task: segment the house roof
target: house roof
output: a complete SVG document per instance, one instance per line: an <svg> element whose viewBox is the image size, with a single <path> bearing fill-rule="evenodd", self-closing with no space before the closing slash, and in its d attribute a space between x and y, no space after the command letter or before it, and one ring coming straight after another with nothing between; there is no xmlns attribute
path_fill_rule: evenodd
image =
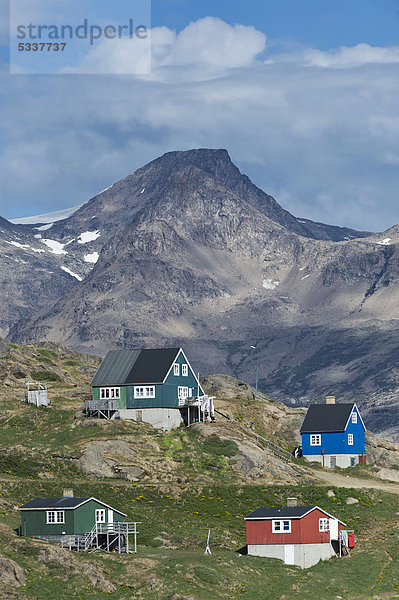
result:
<svg viewBox="0 0 399 600"><path fill-rule="evenodd" d="M314 404L309 406L307 413L300 429L300 433L316 433L339 432L345 431L351 414L354 407L356 407L355 403L343 403L341 404ZM358 414L364 428L366 429L359 413Z"/></svg>
<svg viewBox="0 0 399 600"><path fill-rule="evenodd" d="M86 503L91 500L92 500L124 516L128 516L126 514L97 499L93 497L57 497L53 498L37 498L28 502L19 508L19 510L32 510L55 509L53 510L68 509L73 510Z"/></svg>
<svg viewBox="0 0 399 600"><path fill-rule="evenodd" d="M109 351L97 371L91 383L92 386L113 385L142 384L154 384L163 382L179 352L181 348L164 348L160 349L122 350Z"/></svg>
<svg viewBox="0 0 399 600"><path fill-rule="evenodd" d="M316 505L312 506L281 507L265 507L259 508L244 517L245 520L257 520L280 519L300 519L316 509L327 515L330 518L336 519L335 517ZM338 519L341 524L346 525Z"/></svg>

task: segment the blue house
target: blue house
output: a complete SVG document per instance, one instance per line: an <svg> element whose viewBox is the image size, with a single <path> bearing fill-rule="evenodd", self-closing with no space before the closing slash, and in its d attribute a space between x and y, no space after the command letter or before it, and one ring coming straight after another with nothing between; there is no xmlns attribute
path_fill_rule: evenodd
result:
<svg viewBox="0 0 399 600"><path fill-rule="evenodd" d="M300 430L302 438L302 454L308 461L319 462L326 467L333 467L338 466L342 468L353 466L359 463L365 464L366 460L365 451L365 434L366 428L359 411L355 403L335 404L335 397L327 397L327 404L316 404L309 407Z"/></svg>
<svg viewBox="0 0 399 600"><path fill-rule="evenodd" d="M91 383L92 391L92 400L86 402L86 412L90 414L110 418L130 419L147 422L158 428L168 430L181 424L197 420L204 403L204 391L182 348L163 348L157 349L123 350L109 351L97 371Z"/></svg>

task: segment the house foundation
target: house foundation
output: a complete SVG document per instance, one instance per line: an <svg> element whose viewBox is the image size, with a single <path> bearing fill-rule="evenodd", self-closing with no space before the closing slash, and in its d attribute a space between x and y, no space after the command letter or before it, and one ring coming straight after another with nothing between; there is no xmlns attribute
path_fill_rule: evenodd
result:
<svg viewBox="0 0 399 600"><path fill-rule="evenodd" d="M296 565L302 568L308 568L316 564L321 560L327 560L336 555L333 547L331 543L310 543L308 544L271 544L263 545L259 544L247 546L248 555L271 558L275 558L281 560L287 564Z"/></svg>

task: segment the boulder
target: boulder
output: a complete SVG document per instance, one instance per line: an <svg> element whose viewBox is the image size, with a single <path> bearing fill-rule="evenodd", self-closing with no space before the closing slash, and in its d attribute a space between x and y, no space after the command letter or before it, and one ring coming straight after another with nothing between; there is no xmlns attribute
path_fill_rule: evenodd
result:
<svg viewBox="0 0 399 600"><path fill-rule="evenodd" d="M0 554L0 583L7 586L18 587L22 586L26 584L27 576L27 572L19 565L14 561Z"/></svg>

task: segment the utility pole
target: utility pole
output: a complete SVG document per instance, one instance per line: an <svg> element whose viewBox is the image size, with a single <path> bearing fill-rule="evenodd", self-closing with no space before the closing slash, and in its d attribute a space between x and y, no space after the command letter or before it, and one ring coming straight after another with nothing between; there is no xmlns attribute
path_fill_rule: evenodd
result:
<svg viewBox="0 0 399 600"><path fill-rule="evenodd" d="M256 373L255 392L255 402L257 401L258 389L259 368L259 351L257 347L253 345L251 345L250 348L256 350Z"/></svg>

